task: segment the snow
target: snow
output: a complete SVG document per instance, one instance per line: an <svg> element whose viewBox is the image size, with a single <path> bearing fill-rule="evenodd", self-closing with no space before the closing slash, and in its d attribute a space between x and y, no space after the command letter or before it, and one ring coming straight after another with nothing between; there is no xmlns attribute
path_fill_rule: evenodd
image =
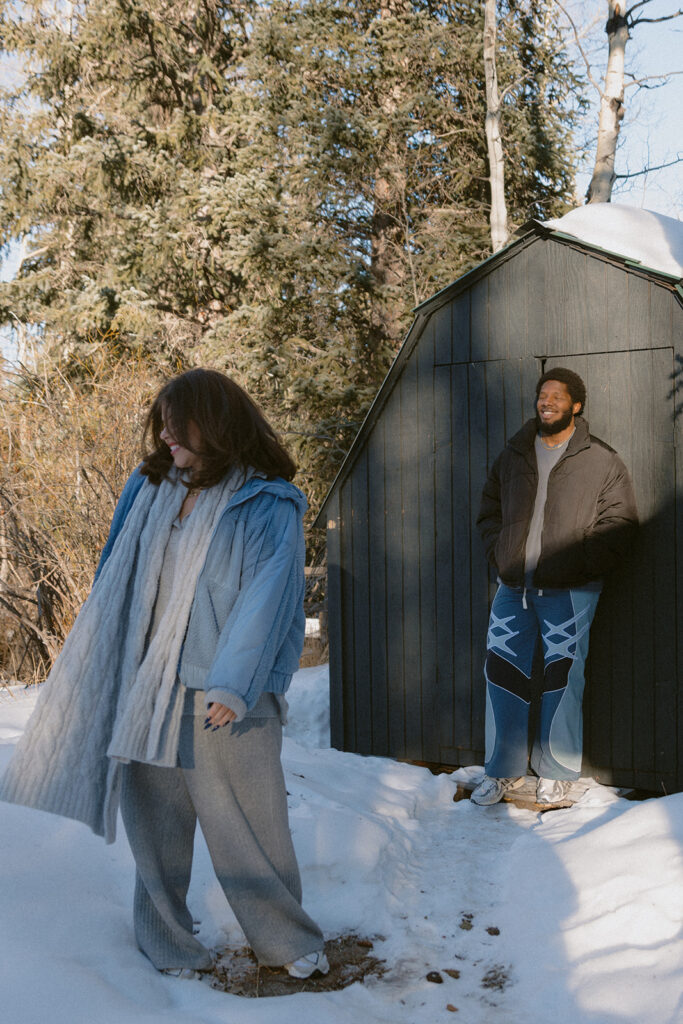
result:
<svg viewBox="0 0 683 1024"><path fill-rule="evenodd" d="M305 905L329 937L349 932L376 937L374 953L387 961L388 974L337 992L249 1000L214 990L203 984L159 975L136 948L132 931L133 863L122 828L115 846L107 846L79 823L0 803L0 893L5 939L0 965L3 1020L18 1024L348 1024L430 1024L455 1020L473 1024L678 1024L683 1020L683 857L683 793L635 804L594 783L574 807L541 815L506 804L487 808L452 800L458 778L480 775L477 766L436 777L424 768L336 751L327 746L328 676L326 666L299 671L290 692L290 719L283 748L292 828L303 877ZM215 880L200 836L189 905L201 922L201 938L209 945L242 945L242 935ZM0 771L4 767L35 703L36 691L14 687L0 691ZM429 971L441 973L442 985L425 980Z"/></svg>
<svg viewBox="0 0 683 1024"><path fill-rule="evenodd" d="M683 277L683 222L659 213L614 203L595 203L576 208L562 217L545 222L545 226L640 263L644 266L679 278Z"/></svg>

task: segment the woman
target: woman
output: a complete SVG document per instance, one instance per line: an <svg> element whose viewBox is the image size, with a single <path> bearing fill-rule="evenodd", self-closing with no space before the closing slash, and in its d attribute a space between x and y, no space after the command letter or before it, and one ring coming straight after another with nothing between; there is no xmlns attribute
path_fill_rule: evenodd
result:
<svg viewBox="0 0 683 1024"><path fill-rule="evenodd" d="M296 467L261 413L242 389L219 372L195 368L166 383L150 407L145 432L152 448L128 481L119 500L91 592L63 648L0 789L0 797L81 820L113 842L118 801L136 864L135 927L138 944L159 971L189 975L212 967L211 954L194 935L187 903L196 819L200 822L219 882L259 961L301 978L328 969L320 930L302 909L300 878L288 826L286 796L280 758L284 695L298 662L304 634L302 521L306 498L290 482Z"/></svg>

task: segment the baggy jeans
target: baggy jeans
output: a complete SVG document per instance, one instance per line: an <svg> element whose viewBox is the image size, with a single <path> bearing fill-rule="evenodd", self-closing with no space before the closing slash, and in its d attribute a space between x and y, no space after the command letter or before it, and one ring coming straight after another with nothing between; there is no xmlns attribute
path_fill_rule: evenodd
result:
<svg viewBox="0 0 683 1024"><path fill-rule="evenodd" d="M531 767L539 777L574 780L580 777L583 738L582 703L585 682L584 669L589 643L589 632L600 594L599 585L578 588L545 590L513 588L500 584L492 605L487 638L486 677L486 774L494 778L517 777L526 775L528 759L528 730L532 667L539 636L543 645L544 677L539 723L531 755Z"/></svg>
<svg viewBox="0 0 683 1024"><path fill-rule="evenodd" d="M196 821L200 823L218 880L251 948L261 963L272 966L282 965L324 947L322 932L302 908L300 876L289 829L284 778L280 759L282 728L279 718L249 718L216 731L204 730L204 715L185 714L182 721L178 767L163 768L136 762L124 766L121 808L126 831L136 864L134 908L135 935L140 948L157 968L210 968L212 961L209 951L193 934L193 922L186 900L190 879Z"/></svg>

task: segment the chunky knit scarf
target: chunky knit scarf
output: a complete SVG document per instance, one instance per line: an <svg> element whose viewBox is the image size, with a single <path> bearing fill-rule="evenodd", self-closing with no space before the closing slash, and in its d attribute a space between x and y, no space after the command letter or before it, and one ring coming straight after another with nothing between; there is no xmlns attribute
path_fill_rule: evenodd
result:
<svg viewBox="0 0 683 1024"><path fill-rule="evenodd" d="M123 761L135 760L162 766L174 766L176 761L182 699L177 681L177 668L199 573L204 564L209 544L219 517L245 475L235 472L219 485L200 493L181 535L174 574L178 582L146 650L145 644L154 608L164 556L171 529L187 492L183 486L165 481L157 488L144 484L101 575L102 590L106 593L98 606L108 615L125 613L122 605L112 607L112 598L123 594L118 584L128 570L132 591L122 659L121 684L113 732L107 755ZM149 489L158 491L150 499Z"/></svg>
<svg viewBox="0 0 683 1024"><path fill-rule="evenodd" d="M215 527L228 503L244 480L244 472L233 472L218 485L200 493L180 537L175 573L178 583L151 640L147 642L165 552L171 529L188 491L175 475L156 486L145 480L127 516L121 532L52 669L32 717L1 783L0 798L77 818L111 839L114 833L118 783L117 763L134 760L165 766L175 766L183 699L176 672L197 583Z"/></svg>

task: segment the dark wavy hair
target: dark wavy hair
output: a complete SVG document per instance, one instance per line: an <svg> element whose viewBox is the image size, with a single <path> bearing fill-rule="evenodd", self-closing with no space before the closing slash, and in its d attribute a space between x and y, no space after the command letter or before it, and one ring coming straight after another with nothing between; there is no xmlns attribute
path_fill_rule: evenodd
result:
<svg viewBox="0 0 683 1024"><path fill-rule="evenodd" d="M579 416L583 414L586 397L586 387L581 377L571 370L561 367L555 367L544 372L537 382L536 389L537 400L541 389L544 383L549 380L556 380L565 384L570 396L572 403L580 403L581 407L576 415Z"/></svg>
<svg viewBox="0 0 683 1024"><path fill-rule="evenodd" d="M232 469L246 470L249 466L271 478L277 476L290 480L295 476L296 466L275 432L255 403L240 386L222 372L198 367L183 373L167 382L161 389L149 408L142 442L153 449L144 455L140 471L156 485L165 479L173 464L170 448L159 437L165 422L172 424L172 432L179 444L201 456L201 466L192 474L191 487L207 488L215 485ZM193 449L188 436L188 427L191 422L197 427L201 440L201 450Z"/></svg>

